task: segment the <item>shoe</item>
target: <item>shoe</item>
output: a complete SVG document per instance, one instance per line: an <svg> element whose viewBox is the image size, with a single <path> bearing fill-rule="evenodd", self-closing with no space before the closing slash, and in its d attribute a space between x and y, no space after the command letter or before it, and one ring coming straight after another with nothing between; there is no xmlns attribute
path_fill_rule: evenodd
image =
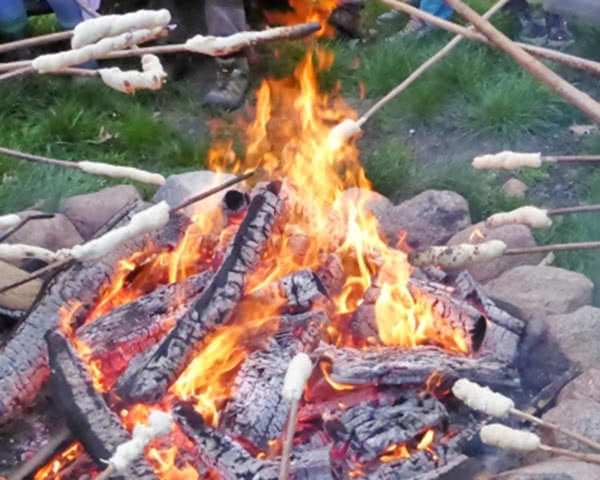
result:
<svg viewBox="0 0 600 480"><path fill-rule="evenodd" d="M520 18L521 27L521 31L518 38L524 43L533 44L531 45L541 46L545 45L548 39L547 29L543 26L535 21L529 16L524 16Z"/></svg>
<svg viewBox="0 0 600 480"><path fill-rule="evenodd" d="M380 24L391 23L393 23L400 20L403 16L402 12L401 12L397 10L391 10L378 16L376 22Z"/></svg>
<svg viewBox="0 0 600 480"><path fill-rule="evenodd" d="M567 21L562 21L560 25L556 27L551 27L548 32L547 37L547 41L546 45L551 48L558 49L565 49L571 46L575 41L573 34L570 31L567 26Z"/></svg>
<svg viewBox="0 0 600 480"><path fill-rule="evenodd" d="M210 90L203 100L206 105L222 109L230 110L234 110L240 107L244 102L249 83L249 70L247 58L233 57L235 58L217 59L217 67L216 83L215 87Z"/></svg>
<svg viewBox="0 0 600 480"><path fill-rule="evenodd" d="M411 17L409 21L401 31L398 36L402 37L411 36L415 38L420 38L434 30L434 26L420 19L415 17Z"/></svg>
<svg viewBox="0 0 600 480"><path fill-rule="evenodd" d="M365 35L362 22L361 11L364 7L363 2L356 2L339 5L330 15L328 22L340 32L352 38L363 38Z"/></svg>

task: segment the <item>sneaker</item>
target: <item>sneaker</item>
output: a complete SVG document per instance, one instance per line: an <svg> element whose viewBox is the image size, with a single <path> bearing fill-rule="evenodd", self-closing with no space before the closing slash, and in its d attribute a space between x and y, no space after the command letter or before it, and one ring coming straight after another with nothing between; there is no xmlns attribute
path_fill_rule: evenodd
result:
<svg viewBox="0 0 600 480"><path fill-rule="evenodd" d="M420 38L430 32L435 28L430 24L416 17L412 17L399 34L400 37L408 36L412 36L416 38Z"/></svg>
<svg viewBox="0 0 600 480"><path fill-rule="evenodd" d="M521 30L519 37L522 42L538 46L542 46L545 45L548 39L547 29L545 27L538 23L528 16L520 18Z"/></svg>
<svg viewBox="0 0 600 480"><path fill-rule="evenodd" d="M364 32L362 22L361 11L364 6L363 2L354 2L340 5L331 14L328 21L332 25L340 32L345 34L352 38L360 38L364 37Z"/></svg>
<svg viewBox="0 0 600 480"><path fill-rule="evenodd" d="M217 67L216 83L215 87L210 90L204 99L205 104L218 108L229 110L233 110L238 108L243 104L245 97L249 82L249 71L248 62L246 58L235 57L226 59L217 59Z"/></svg>
<svg viewBox="0 0 600 480"><path fill-rule="evenodd" d="M573 34L570 31L567 26L567 22L563 21L559 26L555 27L551 27L548 32L546 45L551 48L558 49L565 49L571 46L575 41Z"/></svg>

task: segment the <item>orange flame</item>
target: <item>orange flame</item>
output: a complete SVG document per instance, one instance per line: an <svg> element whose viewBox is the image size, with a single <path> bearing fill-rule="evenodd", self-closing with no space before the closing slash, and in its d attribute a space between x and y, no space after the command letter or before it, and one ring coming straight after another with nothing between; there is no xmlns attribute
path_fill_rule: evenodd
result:
<svg viewBox="0 0 600 480"><path fill-rule="evenodd" d="M293 11L291 12L267 12L266 16L269 22L279 24L290 25L307 22L316 22L321 24L322 28L317 34L317 36L332 36L334 32L334 28L327 23L329 17L338 4L338 0L289 0L289 4Z"/></svg>
<svg viewBox="0 0 600 480"><path fill-rule="evenodd" d="M474 228L471 233L469 237L469 243L473 244L474 242L475 244L477 240L484 240L485 238L485 234L478 228Z"/></svg>
<svg viewBox="0 0 600 480"><path fill-rule="evenodd" d="M396 460L408 458L410 457L410 453L407 446L404 444L392 444L381 454L379 458L382 463L388 463Z"/></svg>
<svg viewBox="0 0 600 480"><path fill-rule="evenodd" d="M60 480L61 476L60 472L69 464L73 462L84 450L83 446L78 442L74 442L53 458L43 467L37 470L33 478L35 480L46 480L51 479L56 480Z"/></svg>

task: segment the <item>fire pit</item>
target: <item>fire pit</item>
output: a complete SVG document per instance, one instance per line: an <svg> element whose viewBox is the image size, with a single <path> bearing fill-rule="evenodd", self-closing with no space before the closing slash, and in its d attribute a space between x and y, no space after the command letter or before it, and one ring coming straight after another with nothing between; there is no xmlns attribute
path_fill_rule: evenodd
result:
<svg viewBox="0 0 600 480"><path fill-rule="evenodd" d="M175 424L169 435L152 441L142 457L126 468L123 478L177 478L278 479L282 441L291 409L281 392L289 363L298 352L308 353L316 366L300 401L289 476L294 479L366 478L387 480L438 479L465 462L464 445L478 429L483 419L470 413L450 394L451 383L462 377L501 389L517 389L520 384L515 362L526 324L495 305L467 272L449 275L435 268L411 268L402 239L384 238L370 204L370 185L361 166L357 146L350 143L334 153L326 148L328 129L344 118L357 116L339 99L319 94L311 54L298 66L293 79L265 81L259 90L255 118L246 125L247 151L245 160L236 159L231 143L217 144L209 154L210 168L238 172L262 166L264 177L246 188L230 189L217 209L201 209L190 219L174 212L163 230L131 242L97 264L79 264L59 274L0 353L0 418L5 424L31 407L48 379L51 403L62 414L74 438L34 478L74 479L98 473L117 448L154 408L173 413ZM109 225L110 229L144 207L139 202ZM351 196L343 192L358 187ZM319 52L322 65L328 59Z"/></svg>

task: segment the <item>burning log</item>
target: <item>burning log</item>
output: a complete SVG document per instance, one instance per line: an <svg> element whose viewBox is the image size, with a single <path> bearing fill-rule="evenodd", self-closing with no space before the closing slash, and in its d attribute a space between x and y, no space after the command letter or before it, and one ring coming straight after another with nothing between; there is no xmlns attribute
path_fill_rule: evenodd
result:
<svg viewBox="0 0 600 480"><path fill-rule="evenodd" d="M318 276L313 273L311 269L304 269L286 276L259 290L250 293L245 299L254 302L267 303L265 304L274 303L280 305L284 312L295 313L305 312L311 309L320 300L326 300L327 293Z"/></svg>
<svg viewBox="0 0 600 480"><path fill-rule="evenodd" d="M252 201L247 214L239 228L222 264L208 287L200 298L158 345L151 355L144 359L139 370L119 384L117 392L125 401L156 401L160 399L174 380L185 368L199 347L206 335L228 320L243 294L246 277L255 267L267 242L271 229L279 211L278 184L271 184L269 188L257 194Z"/></svg>
<svg viewBox="0 0 600 480"><path fill-rule="evenodd" d="M432 429L441 429L448 418L448 413L443 404L432 395L421 395L415 390L409 390L405 393L397 394L390 399L384 396L377 400L366 403L362 403L346 410L340 410L334 415L325 415L325 427L334 437L337 442L348 443L354 457L362 464L377 460L390 446L398 444L408 444L414 441L426 431Z"/></svg>
<svg viewBox="0 0 600 480"><path fill-rule="evenodd" d="M10 420L32 401L49 374L47 363L47 349L44 335L58 327L61 317L61 310L72 298L80 301L82 306L74 314L73 321L75 325L83 319L99 297L101 285L116 272L115 266L119 260L143 248L148 238L142 237L131 240L117 248L101 261L91 265L78 264L57 276L48 288L46 296L32 309L29 315L11 336L0 352L0 390L3 394L0 404L0 424ZM152 237L157 249L170 248L176 245L187 224L187 220L182 215L173 215L165 228ZM117 221L111 221L106 227L111 228L116 224L125 224L134 213L145 208L145 204L138 202L135 209L124 216L120 215Z"/></svg>
<svg viewBox="0 0 600 480"><path fill-rule="evenodd" d="M237 375L232 390L232 395L222 415L221 427L233 437L242 437L262 449L266 449L270 440L280 438L286 423L289 411L289 403L283 398L282 389L287 368L292 358L298 351L312 351L316 333L312 326L320 327L328 317L322 312L310 312L305 314L284 316L280 322L280 331L275 337L278 341L272 339L266 349L252 353L246 360ZM303 330L299 337L289 331Z"/></svg>
<svg viewBox="0 0 600 480"><path fill-rule="evenodd" d="M377 470L368 476L369 480L438 480L459 466L469 458L464 455L459 454L448 448L441 447L430 450L421 450L415 453L408 458L382 464Z"/></svg>
<svg viewBox="0 0 600 480"><path fill-rule="evenodd" d="M224 480L237 480L241 478L251 480L278 480L278 475L277 463L265 461L254 458L241 446L232 440L229 436L220 434L205 425L203 418L189 405L178 405L174 411L174 416L183 431L195 444L195 451L203 462L217 471Z"/></svg>
<svg viewBox="0 0 600 480"><path fill-rule="evenodd" d="M131 357L141 353L154 344L180 319L208 285L213 276L213 272L203 272L182 282L159 287L151 293L119 307L77 330L77 337L90 348L90 358L101 360L104 376L117 376L121 374ZM181 303L176 300L182 298Z"/></svg>
<svg viewBox="0 0 600 480"><path fill-rule="evenodd" d="M63 413L69 427L99 467L105 467L103 460L110 458L119 445L132 439L121 423L116 414L111 411L100 394L94 390L91 375L81 360L75 348L63 334L56 332L51 332L46 338L48 345L49 360L52 373L50 380L54 400L57 406ZM143 460L137 460L124 473L124 478L131 478L156 479L150 464Z"/></svg>
<svg viewBox="0 0 600 480"><path fill-rule="evenodd" d="M322 358L332 363L330 375L333 381L341 384L362 385L373 383L383 385L403 385L422 384L435 372L448 381L463 377L489 385L517 387L520 383L516 371L504 362L491 358L473 358L451 355L435 347L422 347L405 350L397 348L384 348L360 350L348 348L337 349L326 345L318 351Z"/></svg>

